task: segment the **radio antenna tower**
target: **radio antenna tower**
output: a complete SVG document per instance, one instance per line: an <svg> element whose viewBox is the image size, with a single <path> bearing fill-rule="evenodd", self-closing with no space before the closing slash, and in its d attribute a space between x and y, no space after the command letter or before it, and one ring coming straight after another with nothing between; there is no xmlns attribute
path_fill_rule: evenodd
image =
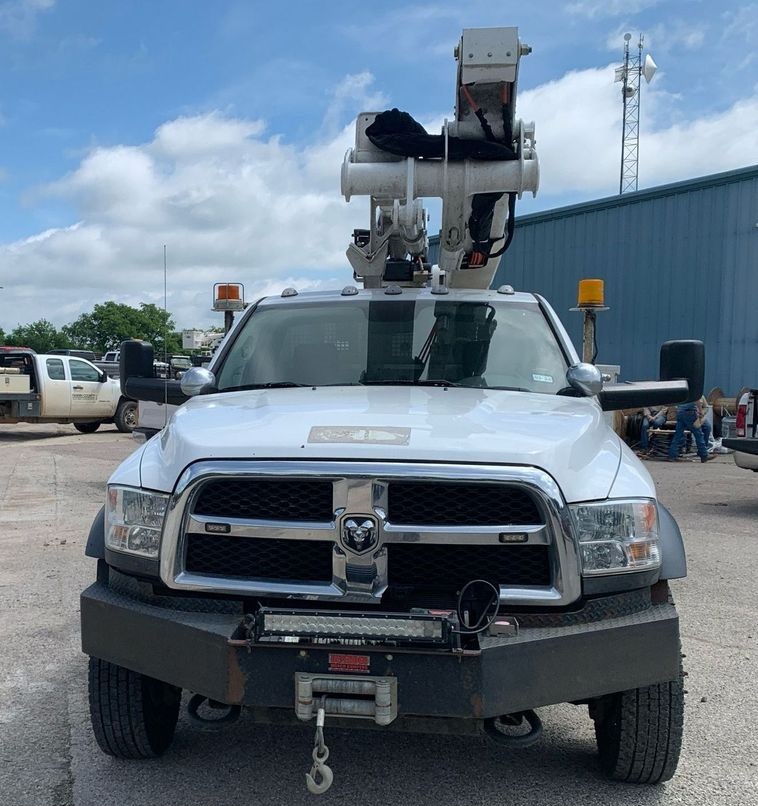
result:
<svg viewBox="0 0 758 806"><path fill-rule="evenodd" d="M644 36L640 35L636 53L630 51L631 34L627 32L624 36L624 64L615 71L615 82L622 82L623 124L619 194L638 190L639 144L639 121L641 76L649 83L658 67L648 53L642 60Z"/></svg>

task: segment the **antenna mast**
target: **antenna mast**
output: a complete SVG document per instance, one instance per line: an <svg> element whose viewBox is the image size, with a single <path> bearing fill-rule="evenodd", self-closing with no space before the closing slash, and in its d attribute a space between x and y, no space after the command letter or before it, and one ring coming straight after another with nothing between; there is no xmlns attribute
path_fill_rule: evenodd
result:
<svg viewBox="0 0 758 806"><path fill-rule="evenodd" d="M644 35L640 34L636 54L630 50L631 33L625 33L624 38L624 64L616 69L615 82L622 82L623 122L619 194L638 190L639 146L639 127L641 76L649 83L657 67L649 53L643 61L642 54L644 42Z"/></svg>

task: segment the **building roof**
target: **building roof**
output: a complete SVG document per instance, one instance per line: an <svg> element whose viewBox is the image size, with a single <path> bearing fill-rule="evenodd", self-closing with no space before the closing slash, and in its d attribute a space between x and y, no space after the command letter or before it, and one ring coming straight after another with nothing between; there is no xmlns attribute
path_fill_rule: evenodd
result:
<svg viewBox="0 0 758 806"><path fill-rule="evenodd" d="M709 175L613 196L538 212L516 217L516 225L529 224L623 206L653 199L736 182L758 177L758 165L746 167Z"/></svg>

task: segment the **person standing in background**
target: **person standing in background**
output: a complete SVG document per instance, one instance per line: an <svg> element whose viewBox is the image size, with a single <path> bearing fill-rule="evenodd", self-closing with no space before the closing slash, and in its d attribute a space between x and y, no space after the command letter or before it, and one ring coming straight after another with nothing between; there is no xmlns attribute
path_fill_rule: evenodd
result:
<svg viewBox="0 0 758 806"><path fill-rule="evenodd" d="M698 419L695 421L694 426L700 428L703 434L705 444L707 449L710 441L712 430L711 425L706 418L708 407L707 399L703 395L697 403Z"/></svg>

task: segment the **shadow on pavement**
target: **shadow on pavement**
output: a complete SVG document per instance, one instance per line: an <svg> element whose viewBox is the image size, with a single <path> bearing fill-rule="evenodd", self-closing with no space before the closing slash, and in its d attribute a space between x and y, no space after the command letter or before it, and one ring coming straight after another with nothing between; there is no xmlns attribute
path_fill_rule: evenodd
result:
<svg viewBox="0 0 758 806"><path fill-rule="evenodd" d="M94 439L111 436L119 433L115 426L109 425L102 426L99 430L91 434L81 434L72 427L64 432L53 431L47 425L37 430L33 430L29 427L20 429L12 424L5 426L0 426L0 443L18 443L67 438Z"/></svg>
<svg viewBox="0 0 758 806"><path fill-rule="evenodd" d="M161 760L143 763L122 762L103 757L92 743L91 752L98 789L76 799L77 806L116 803L176 805L193 803L235 805L339 803L352 804L513 804L626 804L637 806L659 803L666 787L642 787L613 784L603 779L596 765L594 741L585 724L580 735L566 735L566 719L559 719L562 737L551 730L550 709L542 709L546 718L545 735L541 743L521 751L506 751L482 739L374 732L325 729L330 752L329 763L336 777L329 793L316 799L305 790L305 775L311 764L312 728L257 726L248 719L217 733L200 732L182 719L174 745ZM577 722L590 724L584 708L568 712Z"/></svg>

